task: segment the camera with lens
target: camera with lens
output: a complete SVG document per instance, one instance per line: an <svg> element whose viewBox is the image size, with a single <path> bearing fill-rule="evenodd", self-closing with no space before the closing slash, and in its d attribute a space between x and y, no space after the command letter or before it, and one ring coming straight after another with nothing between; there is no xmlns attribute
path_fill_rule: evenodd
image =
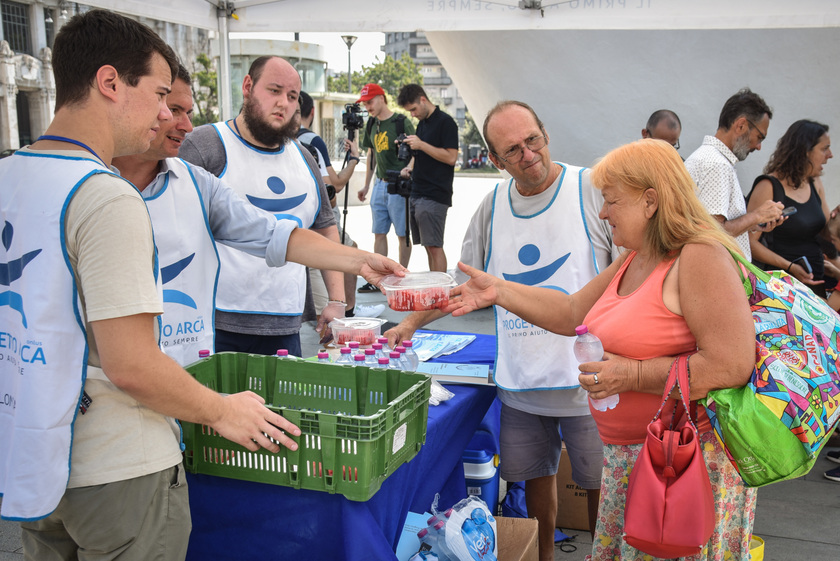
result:
<svg viewBox="0 0 840 561"><path fill-rule="evenodd" d="M400 161L407 162L412 158L412 152L410 146L405 142L407 135L403 133L397 138L396 142L398 146L398 150L397 157Z"/></svg>
<svg viewBox="0 0 840 561"><path fill-rule="evenodd" d="M387 184L387 192L390 194L395 194L407 198L411 195L412 182L411 178L406 178L401 175L401 170L387 170L385 180Z"/></svg>
<svg viewBox="0 0 840 561"><path fill-rule="evenodd" d="M363 111L358 103L345 104L345 111L342 115L342 122L345 129L354 131L360 129L364 126L364 120L360 113Z"/></svg>

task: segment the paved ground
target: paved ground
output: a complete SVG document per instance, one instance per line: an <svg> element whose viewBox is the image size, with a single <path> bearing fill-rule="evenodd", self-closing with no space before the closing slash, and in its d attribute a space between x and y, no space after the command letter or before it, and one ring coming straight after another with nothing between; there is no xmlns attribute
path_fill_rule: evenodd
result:
<svg viewBox="0 0 840 561"><path fill-rule="evenodd" d="M769 561L835 561L840 559L840 484L823 478L823 472L837 465L825 460L823 455L810 474L804 477L763 488L759 491L754 533L766 541L764 560ZM456 178L454 202L448 218L445 247L450 267L454 267L460 250L460 242L475 207L496 182L496 178L471 178ZM458 319L446 317L431 325L433 329L466 331L480 333L494 333L492 312L485 310ZM348 215L348 231L362 249L372 249L373 237L369 232L370 215L368 206L351 206ZM18 524L0 520L0 561L19 561L22 557ZM581 560L590 551L591 543L588 533L568 530L574 541L556 549L555 560ZM305 355L312 355L317 349L317 339L312 328L304 327L301 335ZM416 247L408 268L415 271L427 270L425 251ZM376 294L358 294L358 301L362 303L385 303L384 295ZM387 309L383 317L397 323L405 314ZM393 258L396 254L396 239L392 237L390 250Z"/></svg>

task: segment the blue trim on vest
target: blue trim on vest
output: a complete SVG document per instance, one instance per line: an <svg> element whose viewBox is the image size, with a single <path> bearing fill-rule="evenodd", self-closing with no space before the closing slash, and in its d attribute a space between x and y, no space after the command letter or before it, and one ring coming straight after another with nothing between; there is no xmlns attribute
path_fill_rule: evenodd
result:
<svg viewBox="0 0 840 561"><path fill-rule="evenodd" d="M581 168L579 172L578 181L578 190L580 211L585 233L590 247L590 253L596 273L596 275L601 273L600 268L595 254L595 250L591 235L589 231L587 220L584 208L582 190L582 178L583 172L588 168Z"/></svg>
<svg viewBox="0 0 840 561"><path fill-rule="evenodd" d="M220 259L215 239L210 226L203 197L192 169L192 165L185 161L179 158L179 159L185 166L191 178L197 193L198 198L201 204L202 213L204 217L206 229L211 240L217 263L216 272L214 279L212 315L212 319L211 324L213 332L212 343L212 351L215 352L216 331L215 328L215 314L216 308L215 304L218 286L220 271ZM182 447L184 446L182 441Z"/></svg>
<svg viewBox="0 0 840 561"><path fill-rule="evenodd" d="M317 218L321 213L322 205L321 192L320 187L311 167L303 154L303 153L299 144L293 142L292 145L295 146L311 176L315 185L315 192L317 193L318 199L317 209L314 214L312 222L306 229L312 228ZM298 220L299 224L300 220Z"/></svg>
<svg viewBox="0 0 840 561"><path fill-rule="evenodd" d="M496 200L501 182L496 184L496 186L493 191L493 196L490 215L490 228L487 253L484 265L484 272L487 272L492 251L493 234L494 224L494 219Z"/></svg>
<svg viewBox="0 0 840 561"><path fill-rule="evenodd" d="M168 170L166 174L165 173L164 183L162 187L156 195L144 199L150 201L156 200L158 198L166 191L169 185L169 181L170 173Z"/></svg>
<svg viewBox="0 0 840 561"><path fill-rule="evenodd" d="M211 125L216 133L219 139L222 146L225 158L224 159L224 166L222 172L218 176L220 179L224 176L227 170L228 164L227 150L225 145L224 140L221 135L221 133L217 126L220 123L213 123Z"/></svg>
<svg viewBox="0 0 840 561"><path fill-rule="evenodd" d="M275 155L282 154L285 150L285 144L280 146L279 150L262 150L254 146L249 143L237 133L234 129L230 127L230 124L233 120L229 121L225 121L224 124L244 146L258 153L262 154L271 155Z"/></svg>
<svg viewBox="0 0 840 561"><path fill-rule="evenodd" d="M14 156L48 158L75 161L86 161L94 163L105 168L105 173L110 173L114 175L112 171L104 166L102 162L98 160L85 157L80 157L51 154L38 154L30 152L25 152L19 151L12 155ZM102 173L101 171L96 173Z"/></svg>
<svg viewBox="0 0 840 561"><path fill-rule="evenodd" d="M551 199L545 207L532 215L520 215L515 212L513 208L511 196L511 190L508 191L508 202L510 206L511 212L514 217L522 219L529 219L538 216L549 209L554 202L560 191L567 168L562 164L558 162L552 162L561 165L562 171L557 181L557 186L554 194ZM511 178L511 188L514 188L512 184L513 180Z"/></svg>

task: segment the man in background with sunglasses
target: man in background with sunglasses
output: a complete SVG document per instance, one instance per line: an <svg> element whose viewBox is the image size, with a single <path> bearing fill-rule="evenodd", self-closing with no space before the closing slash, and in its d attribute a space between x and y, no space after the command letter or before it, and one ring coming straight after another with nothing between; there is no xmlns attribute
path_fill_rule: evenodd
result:
<svg viewBox="0 0 840 561"><path fill-rule="evenodd" d="M772 111L763 99L748 88L744 88L728 99L721 110L717 132L713 135L707 135L699 148L686 159L685 166L697 186L697 195L711 215L716 218L727 232L735 238L747 259L751 259L748 231L770 231L782 222L782 203L769 200L753 211L748 213L735 168L735 164L746 159L751 152L760 149L768 131Z"/></svg>

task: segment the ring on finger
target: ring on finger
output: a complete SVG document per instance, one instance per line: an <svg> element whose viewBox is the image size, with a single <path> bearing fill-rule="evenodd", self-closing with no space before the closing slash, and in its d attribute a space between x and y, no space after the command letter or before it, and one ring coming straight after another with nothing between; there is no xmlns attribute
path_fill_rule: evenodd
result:
<svg viewBox="0 0 840 561"><path fill-rule="evenodd" d="M599 383L598 375L597 374L593 374L594 379L594 383L597 384Z"/></svg>

